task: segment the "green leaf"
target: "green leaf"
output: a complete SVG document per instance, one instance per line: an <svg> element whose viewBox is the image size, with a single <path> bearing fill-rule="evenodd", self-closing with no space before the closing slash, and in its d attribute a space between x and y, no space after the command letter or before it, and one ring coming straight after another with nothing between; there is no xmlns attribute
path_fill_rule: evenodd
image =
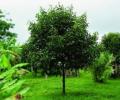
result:
<svg viewBox="0 0 120 100"><path fill-rule="evenodd" d="M28 65L28 63L22 63L18 64L12 67L15 68L20 68Z"/></svg>
<svg viewBox="0 0 120 100"><path fill-rule="evenodd" d="M0 60L1 58L0 62L0 66L4 68L10 68L11 66L9 59L7 58L5 54L2 54Z"/></svg>
<svg viewBox="0 0 120 100"><path fill-rule="evenodd" d="M25 88L18 93L22 95L23 95L31 88L28 87L26 88Z"/></svg>
<svg viewBox="0 0 120 100"><path fill-rule="evenodd" d="M15 83L8 88L7 88L3 91L7 94L3 94L6 96L12 95L17 93L20 89L22 85L24 82L24 80L20 80L16 83Z"/></svg>

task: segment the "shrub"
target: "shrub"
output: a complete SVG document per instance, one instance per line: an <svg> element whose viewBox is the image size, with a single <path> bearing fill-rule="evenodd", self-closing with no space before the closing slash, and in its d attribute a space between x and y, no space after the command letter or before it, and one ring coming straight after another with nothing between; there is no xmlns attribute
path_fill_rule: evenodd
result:
<svg viewBox="0 0 120 100"><path fill-rule="evenodd" d="M94 81L102 83L106 81L112 73L113 71L111 63L113 60L113 55L108 53L109 52L101 52L99 57L97 58L96 59L94 63L93 64L93 68L92 66L93 71L92 69L94 80Z"/></svg>

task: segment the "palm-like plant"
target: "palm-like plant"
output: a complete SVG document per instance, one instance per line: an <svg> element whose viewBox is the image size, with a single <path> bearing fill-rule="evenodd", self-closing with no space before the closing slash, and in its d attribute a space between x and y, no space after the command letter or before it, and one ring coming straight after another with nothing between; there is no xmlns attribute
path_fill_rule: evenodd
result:
<svg viewBox="0 0 120 100"><path fill-rule="evenodd" d="M100 52L100 55L95 61L93 64L93 72L94 80L97 82L105 82L112 73L113 72L112 65L112 61L114 60L113 55L106 52L102 52L101 54Z"/></svg>
<svg viewBox="0 0 120 100"><path fill-rule="evenodd" d="M27 65L27 63L22 63L18 64L12 63L11 65L11 61L13 61L17 59L19 59L19 54L18 56L19 52L18 53L19 49L19 45L18 47L15 43L17 41L12 41L15 39L13 39L9 41L8 40L4 41L0 41L0 100L6 98L10 100L10 99L13 100L13 97L16 100L20 100L21 97L23 93L24 93L29 89L27 88L22 88L22 86L24 82L24 80L21 80L18 75L16 78L16 72L19 71L20 67L21 69L22 67Z"/></svg>

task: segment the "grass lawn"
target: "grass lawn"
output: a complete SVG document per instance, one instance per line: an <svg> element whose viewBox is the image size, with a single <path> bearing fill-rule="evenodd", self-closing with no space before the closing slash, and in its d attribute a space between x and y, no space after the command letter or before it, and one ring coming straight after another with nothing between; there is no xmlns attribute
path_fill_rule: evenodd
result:
<svg viewBox="0 0 120 100"><path fill-rule="evenodd" d="M81 77L76 77L66 78L66 94L64 97L61 92L62 90L62 84L61 82L62 78L60 77L49 77L48 79L42 78L35 78L27 79L26 83L30 88L30 89L26 94L24 98L24 100L120 100L120 80L109 80L107 83L103 84L94 83L91 77L90 73L86 72L82 72L80 76Z"/></svg>

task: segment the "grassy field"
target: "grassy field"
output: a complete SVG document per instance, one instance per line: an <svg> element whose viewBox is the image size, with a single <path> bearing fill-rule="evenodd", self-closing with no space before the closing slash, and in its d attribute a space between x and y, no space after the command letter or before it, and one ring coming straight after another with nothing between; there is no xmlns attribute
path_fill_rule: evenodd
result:
<svg viewBox="0 0 120 100"><path fill-rule="evenodd" d="M61 82L62 78L60 77L49 77L48 79L42 78L35 78L27 79L26 83L30 88L30 89L27 93L24 98L24 100L120 100L120 80L110 80L106 83L104 84L100 84L93 82L92 78L91 77L90 73L86 72L82 72L80 76L78 77L76 77L66 78L66 94L64 97L61 93L62 90L61 89L62 84Z"/></svg>

